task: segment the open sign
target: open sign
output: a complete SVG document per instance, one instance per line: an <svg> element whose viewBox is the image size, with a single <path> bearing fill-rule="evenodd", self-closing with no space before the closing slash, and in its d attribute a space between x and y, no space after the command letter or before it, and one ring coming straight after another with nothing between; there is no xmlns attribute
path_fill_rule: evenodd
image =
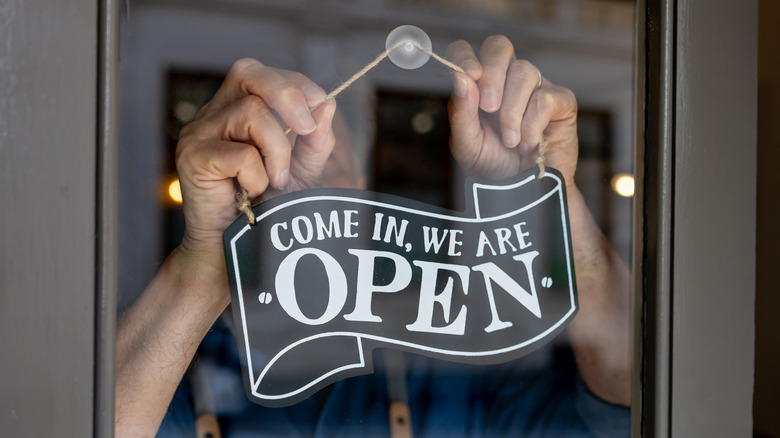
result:
<svg viewBox="0 0 780 438"><path fill-rule="evenodd" d="M267 406L285 406L304 399L327 384L351 376L372 372L371 351L375 348L394 348L454 361L489 364L511 360L536 349L562 330L576 312L577 303L565 191L559 172L549 168L541 180L531 171L507 181L470 180L468 184L472 195L466 211L459 213L389 195L349 189L316 189L278 197L255 208L257 223L252 227L241 218L227 230L224 237L246 393L251 400Z"/></svg>

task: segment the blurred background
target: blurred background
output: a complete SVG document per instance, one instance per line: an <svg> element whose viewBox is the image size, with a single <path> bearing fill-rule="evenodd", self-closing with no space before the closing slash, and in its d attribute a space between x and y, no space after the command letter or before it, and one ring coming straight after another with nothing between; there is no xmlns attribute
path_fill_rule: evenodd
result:
<svg viewBox="0 0 780 438"><path fill-rule="evenodd" d="M119 311L126 308L145 287L170 250L178 244L184 226L179 203L176 198L174 153L178 132L211 97L233 62L244 57L255 58L268 65L302 72L330 92L384 50L387 34L397 26L408 24L420 27L431 37L434 51L444 56L448 43L464 38L477 49L485 37L503 33L514 42L517 56L532 61L549 80L574 90L580 107L578 127L581 147L577 181L598 223L630 266L632 224L634 95L634 36L635 2L623 0L289 0L282 2L266 0L130 0L124 6L120 42L120 247ZM337 97L338 106L344 118L354 153L355 171L364 178L367 189L396 194L455 209L462 206L462 177L447 151L449 130L445 107L452 87L449 71L433 59L417 70L403 70L386 60Z"/></svg>

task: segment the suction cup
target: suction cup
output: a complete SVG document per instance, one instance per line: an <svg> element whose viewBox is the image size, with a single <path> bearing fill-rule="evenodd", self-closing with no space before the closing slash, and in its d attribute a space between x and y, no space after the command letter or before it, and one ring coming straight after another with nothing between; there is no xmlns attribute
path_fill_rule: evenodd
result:
<svg viewBox="0 0 780 438"><path fill-rule="evenodd" d="M431 40L423 30L417 27L409 25L404 25L396 28L388 34L386 41L386 50L388 53L388 58L398 67L409 70L416 69L424 65L431 56L419 47L424 47L429 53L432 49Z"/></svg>

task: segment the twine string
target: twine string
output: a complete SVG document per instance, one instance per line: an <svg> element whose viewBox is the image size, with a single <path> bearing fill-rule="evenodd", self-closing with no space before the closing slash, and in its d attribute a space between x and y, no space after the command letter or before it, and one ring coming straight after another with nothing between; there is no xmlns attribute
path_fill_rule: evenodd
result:
<svg viewBox="0 0 780 438"><path fill-rule="evenodd" d="M426 47L415 41L402 41L395 44L386 50L377 55L375 59L353 75L346 81L341 84L320 101L310 108L312 112L317 109L326 102L333 99L359 79L373 69L382 61L389 56L389 53L408 43L412 44L416 47L444 65L455 71L465 74L465 71L459 66L443 58ZM288 127L284 134L288 134L292 131Z"/></svg>
<svg viewBox="0 0 780 438"><path fill-rule="evenodd" d="M250 225L255 225L256 219L254 212L252 210L252 203L249 197L247 190L242 187L240 191L236 194L237 206L238 210L246 216L248 221Z"/></svg>
<svg viewBox="0 0 780 438"><path fill-rule="evenodd" d="M388 57L389 53L406 44L411 43L417 48L452 70L465 74L465 71L459 66L447 60L435 53L430 49L415 41L410 40L399 42L377 55L377 57L328 94L327 96L310 108L312 112L328 101L333 99L367 73ZM246 216L250 225L255 225L256 219L254 212L252 210L252 202L246 190L242 187L236 195L237 205L237 209ZM539 178L544 177L544 154L547 148L547 143L543 137L540 142L536 163L539 168ZM285 135L290 133L292 129L288 128L285 131Z"/></svg>
<svg viewBox="0 0 780 438"><path fill-rule="evenodd" d="M546 138L543 135L540 139L536 160L536 165L538 166L539 172L538 179L542 179L545 175L545 154L547 151L549 144Z"/></svg>

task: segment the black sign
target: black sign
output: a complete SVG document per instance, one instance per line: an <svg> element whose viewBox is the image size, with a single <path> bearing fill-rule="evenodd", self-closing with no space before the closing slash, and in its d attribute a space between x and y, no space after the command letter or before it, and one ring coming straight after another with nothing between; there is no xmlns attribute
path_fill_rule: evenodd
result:
<svg viewBox="0 0 780 438"><path fill-rule="evenodd" d="M330 383L350 376L371 373L373 348L393 348L454 361L483 364L502 362L530 353L556 335L576 313L577 303L565 191L560 173L549 168L541 180L531 170L508 181L469 180L467 193L471 194L467 211L459 213L385 194L345 189L316 189L277 197L254 208L258 223L251 227L242 216L226 231L224 238L246 394L251 400L266 406L286 406L300 401Z"/></svg>

